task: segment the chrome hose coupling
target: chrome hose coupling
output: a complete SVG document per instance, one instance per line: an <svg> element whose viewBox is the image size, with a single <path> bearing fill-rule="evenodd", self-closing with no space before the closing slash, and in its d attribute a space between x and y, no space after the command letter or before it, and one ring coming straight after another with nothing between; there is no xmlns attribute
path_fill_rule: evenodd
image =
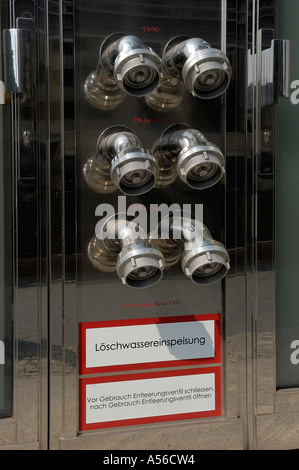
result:
<svg viewBox="0 0 299 470"><path fill-rule="evenodd" d="M100 46L99 57L99 62L96 71L89 75L85 83L84 89L86 97L90 104L100 109L115 109L123 100L127 94L137 97L143 96L153 91L159 85L160 75L161 59L150 47L144 44L142 40L135 36L129 35L122 33L114 33L106 38Z"/></svg>
<svg viewBox="0 0 299 470"><path fill-rule="evenodd" d="M158 168L156 161L152 154L143 148L140 140L130 129L124 126L113 126L108 128L99 136L95 154L88 159L83 169L83 173L88 186L96 192L109 194L113 192L118 188L124 195L141 195L151 190L155 185Z"/></svg>
<svg viewBox="0 0 299 470"><path fill-rule="evenodd" d="M88 246L88 257L95 268L103 272L116 272L123 284L133 288L144 288L149 287L159 282L162 277L165 266L164 258L159 249L153 246L142 229L133 222L129 220L116 215L110 218L103 227L101 233L97 233L95 237L91 240Z"/></svg>
<svg viewBox="0 0 299 470"><path fill-rule="evenodd" d="M223 155L219 148L214 144L208 141L206 137L199 131L192 128L187 124L182 123L172 125L166 129L155 143L152 149L152 153L159 167L156 179L156 188L163 188L174 182L177 176L185 183L189 186L194 189L200 190L208 188L216 184L222 177L225 172L225 160Z"/></svg>
<svg viewBox="0 0 299 470"><path fill-rule="evenodd" d="M227 251L222 243L213 239L207 227L199 221L191 218L176 217L170 220L169 233L173 235L166 239L160 237L152 242L160 251L164 257L166 270L181 260L182 270L185 276L197 284L206 285L214 283L225 277L230 267L229 263L230 259Z"/></svg>
<svg viewBox="0 0 299 470"><path fill-rule="evenodd" d="M229 85L231 79L232 71L230 63L225 53L218 49L212 48L211 45L201 38L191 38L187 36L177 36L170 40L164 48L162 59L164 69L171 75L182 79L188 91L194 96L204 99L211 99L223 94Z"/></svg>

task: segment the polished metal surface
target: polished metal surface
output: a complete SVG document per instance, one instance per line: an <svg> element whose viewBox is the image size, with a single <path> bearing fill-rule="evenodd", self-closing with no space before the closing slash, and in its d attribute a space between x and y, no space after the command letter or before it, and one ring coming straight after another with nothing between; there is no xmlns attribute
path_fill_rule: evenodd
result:
<svg viewBox="0 0 299 470"><path fill-rule="evenodd" d="M290 52L290 40L275 39L275 30L270 28L262 28L257 31L256 41L257 49L255 53L249 50L248 61L249 66L248 77L248 83L249 89L259 87L259 95L249 94L249 109L253 106L263 106L277 104L281 97L290 97L290 62L289 58ZM253 102L258 97L258 103Z"/></svg>
<svg viewBox="0 0 299 470"><path fill-rule="evenodd" d="M47 391L47 327L47 293L44 264L45 250L41 243L40 235L46 228L41 226L41 212L44 200L42 168L46 159L45 145L45 121L43 117L45 90L45 57L43 47L44 41L43 4L29 1L25 4L10 2L5 35L10 43L5 45L7 69L7 98L5 107L10 115L11 134L5 137L10 139L10 147L5 157L6 162L4 172L6 191L12 202L11 212L7 206L6 221L11 228L10 244L11 260L8 251L6 262L12 274L12 281L7 292L12 310L13 319L11 323L13 372L12 413L10 417L0 420L0 447L6 449L38 449L47 447L47 409L48 402ZM39 63L39 82L38 84L35 65ZM33 16L37 14L35 25L31 30ZM9 125L4 127L8 134ZM38 41L40 46L37 51L36 45ZM11 155L9 166L7 159Z"/></svg>
<svg viewBox="0 0 299 470"><path fill-rule="evenodd" d="M5 88L7 93L24 94L26 99L32 97L32 86L34 82L33 74L34 72L32 68L34 54L33 47L33 28L32 19L28 18L21 22L22 28L5 29L3 32L3 50L4 72L4 78Z"/></svg>
<svg viewBox="0 0 299 470"><path fill-rule="evenodd" d="M99 109L107 110L111 110L116 108L125 99L126 95L117 85L113 76L110 75L105 69L101 68L100 70L91 73L87 78L84 86L86 98L91 105Z"/></svg>
<svg viewBox="0 0 299 470"><path fill-rule="evenodd" d="M184 86L180 78L170 75L163 67L161 74L160 82L159 83L155 90L150 93L146 96L146 102L149 107L156 111L161 112L169 112L177 108L181 105L183 99L184 91Z"/></svg>
<svg viewBox="0 0 299 470"><path fill-rule="evenodd" d="M247 276L247 287L252 293L247 302L248 314L248 335L251 341L247 361L249 373L247 380L250 392L247 397L248 409L248 431L249 447L259 449L290 449L298 447L298 421L296 389L278 390L276 382L276 324L275 313L276 309L275 288L276 269L275 250L275 227L274 222L276 182L279 174L275 175L275 135L276 131L275 106L279 97L288 94L285 82L288 70L287 63L287 42L282 41L283 55L275 55L275 64L273 70L273 46L275 48L275 31L277 19L277 4L260 6L258 2L252 1L252 41L249 45L250 58L253 62L248 69L253 73L249 79L248 97L250 138L249 145L251 184L248 188L248 194L253 196L248 208L252 223L248 244L252 247L248 261L251 268L251 274ZM293 413L282 416L281 412L293 409Z"/></svg>
<svg viewBox="0 0 299 470"><path fill-rule="evenodd" d="M276 97L290 97L290 86L291 82L290 73L290 50L291 44L290 40L280 39L275 39L274 42L274 55L276 59L274 74L274 80L276 91Z"/></svg>

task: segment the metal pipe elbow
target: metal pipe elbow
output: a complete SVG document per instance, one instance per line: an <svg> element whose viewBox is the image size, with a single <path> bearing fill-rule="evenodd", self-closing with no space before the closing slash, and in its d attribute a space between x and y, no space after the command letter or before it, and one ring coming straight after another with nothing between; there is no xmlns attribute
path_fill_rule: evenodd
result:
<svg viewBox="0 0 299 470"><path fill-rule="evenodd" d="M160 75L161 59L149 46L145 45L141 39L135 36L122 33L116 33L106 38L102 44L100 50L100 62L102 67L113 76L117 85L125 92L134 96L143 96L149 93L158 86Z"/></svg>
<svg viewBox="0 0 299 470"><path fill-rule="evenodd" d="M130 129L124 126L113 126L105 130L99 137L95 154L88 159L83 169L83 174L88 185L97 192L102 193L109 193L113 192L118 188L123 193L127 195L138 195L143 194L149 191L155 186L157 169L157 164L152 154L143 148L140 140Z"/></svg>
<svg viewBox="0 0 299 470"><path fill-rule="evenodd" d="M96 71L92 72L87 78L84 85L84 90L87 101L93 106L102 110L113 110L122 103L127 94L138 97L151 93L159 85L161 61L160 57L149 47L142 42L138 37L124 34L125 33L115 33L105 38L100 47L99 54L99 60Z"/></svg>
<svg viewBox="0 0 299 470"><path fill-rule="evenodd" d="M147 237L138 226L131 221L123 218L112 217L107 222L103 228L102 232L97 234L90 242L88 246L88 257L95 268L103 272L116 272L123 284L133 288L144 288L149 287L159 282L162 277L165 266L164 258L161 252L151 244Z"/></svg>
<svg viewBox="0 0 299 470"><path fill-rule="evenodd" d="M172 183L178 175L181 180L189 186L199 190L208 188L216 184L222 177L225 172L225 160L223 155L219 148L214 144L208 141L206 137L199 131L186 124L176 124L167 128L153 146L152 151L159 167L157 178L156 187L164 187Z"/></svg>
<svg viewBox="0 0 299 470"><path fill-rule="evenodd" d="M184 36L178 36L169 41L164 50L162 59L165 69L173 76L182 78L187 90L194 96L204 99L211 99L223 94L229 85L231 79L232 71L230 63L225 53L218 49L212 48L209 43L200 38L192 38Z"/></svg>
<svg viewBox="0 0 299 470"><path fill-rule="evenodd" d="M206 285L214 283L222 279L227 273L230 268L229 261L230 261L229 254L222 243L213 239L207 227L201 222L191 218L181 217L176 217L170 222L169 231L169 238L165 239L160 237L156 240L152 240L164 256L166 269L180 261L183 273L188 278L197 284Z"/></svg>

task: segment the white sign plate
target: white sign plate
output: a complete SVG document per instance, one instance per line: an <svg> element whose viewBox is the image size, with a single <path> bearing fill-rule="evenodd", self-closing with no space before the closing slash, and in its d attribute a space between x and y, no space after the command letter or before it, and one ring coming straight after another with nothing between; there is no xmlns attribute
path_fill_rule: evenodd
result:
<svg viewBox="0 0 299 470"><path fill-rule="evenodd" d="M220 396L220 367L202 369L194 369L187 371L178 370L169 372L151 373L100 378L82 379L81 390L81 429L91 429L132 424L179 419L186 419L194 417L219 415L221 411Z"/></svg>
<svg viewBox="0 0 299 470"><path fill-rule="evenodd" d="M203 319L199 316L183 322L184 316L174 320L172 316L168 321L164 318L162 322L147 319L148 323L126 324L119 325L118 322L99 322L95 324L84 324L84 328L81 332L81 374L94 372L99 368L120 367L126 365L168 363L179 361L212 358L216 358L216 342L219 340L215 323L219 316L207 315Z"/></svg>

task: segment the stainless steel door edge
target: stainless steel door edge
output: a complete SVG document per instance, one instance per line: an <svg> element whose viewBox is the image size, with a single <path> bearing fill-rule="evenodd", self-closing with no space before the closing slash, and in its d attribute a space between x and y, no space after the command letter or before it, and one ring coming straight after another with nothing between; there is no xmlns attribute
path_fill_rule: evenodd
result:
<svg viewBox="0 0 299 470"><path fill-rule="evenodd" d="M14 255L13 264L14 279L12 289L14 350L13 413L11 419L0 421L0 445L13 446L20 449L24 447L47 448L47 422L44 415L47 410L47 397L45 393L47 376L45 365L47 334L47 299L46 286L40 284L45 280L44 261L46 254L42 246L41 233L44 229L42 225L43 183L44 179L43 170L46 158L45 151L46 134L43 97L45 86L45 61L43 12L45 7L42 2L34 2L10 1L11 29L4 34L9 41L9 50L7 76L7 91L11 97L11 117L12 131L11 142L13 167L12 174L13 221L13 238L12 243ZM33 73L37 63L39 64L38 75L41 82L37 83L37 73Z"/></svg>

